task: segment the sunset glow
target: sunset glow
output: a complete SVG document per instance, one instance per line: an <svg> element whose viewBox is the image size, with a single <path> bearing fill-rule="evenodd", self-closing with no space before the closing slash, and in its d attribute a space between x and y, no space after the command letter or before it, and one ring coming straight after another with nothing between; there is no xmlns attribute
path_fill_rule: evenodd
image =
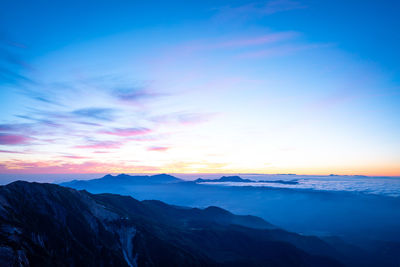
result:
<svg viewBox="0 0 400 267"><path fill-rule="evenodd" d="M0 99L0 173L267 173L326 174L400 176L400 54L389 53L400 45L398 29L399 21L393 8L386 4L384 17L379 11L384 8L375 1L367 1L361 6L355 1L343 1L344 9L337 2L333 8L318 1L299 2L288 0L274 0L262 2L190 1L186 4L174 3L131 2L122 4L88 3L75 2L73 10L61 4L11 1L2 4L0 36ZM340 18L342 23L331 23L332 18ZM7 12L19 6L20 12ZM360 14L355 22L354 13Z"/></svg>

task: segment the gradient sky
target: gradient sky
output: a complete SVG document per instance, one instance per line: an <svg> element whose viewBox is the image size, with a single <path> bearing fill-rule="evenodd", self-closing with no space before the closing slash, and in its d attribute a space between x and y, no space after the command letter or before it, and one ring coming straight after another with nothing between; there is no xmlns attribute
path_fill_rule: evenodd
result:
<svg viewBox="0 0 400 267"><path fill-rule="evenodd" d="M227 173L231 172L264 173L400 175L400 38L399 1L295 1L289 0L249 1L33 1L3 0L0 6L0 173L105 173L110 172Z"/></svg>

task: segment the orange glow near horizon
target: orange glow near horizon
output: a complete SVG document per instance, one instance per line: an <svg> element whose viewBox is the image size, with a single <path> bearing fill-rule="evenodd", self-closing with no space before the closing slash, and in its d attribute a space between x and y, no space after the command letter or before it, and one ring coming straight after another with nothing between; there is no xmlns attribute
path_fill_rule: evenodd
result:
<svg viewBox="0 0 400 267"><path fill-rule="evenodd" d="M156 174L160 173L191 174L286 174L309 175L323 176L332 174L339 175L356 175L373 176L400 177L400 168L397 166L388 166L385 168L376 167L352 168L301 168L297 169L285 168L273 168L273 167L262 169L229 169L219 166L207 169L204 162L195 164L193 162L186 165L182 163L176 165L173 168L169 167L135 166L131 166L124 164L118 164L89 161L77 164L51 161L37 162L10 161L0 165L0 173L5 174L81 174L100 173L98 174L111 173L115 174L124 173ZM214 165L210 163L208 166Z"/></svg>
<svg viewBox="0 0 400 267"><path fill-rule="evenodd" d="M310 8L293 8L290 0L278 1L280 5L287 6L268 12L257 12L258 4L251 3L228 9L219 1L195 1L170 8L174 15L163 12L151 19L146 15L159 8L126 1L127 12L106 12L110 18L103 21L106 9L96 12L96 5L82 18L70 14L87 5L78 5L74 8L65 8L58 24L47 23L55 18L50 4L44 6L50 12L43 12L41 20L32 12L12 12L1 21L11 31L0 35L0 174L13 173L260 173L268 174L291 173L314 175L344 174L349 175L400 176L400 77L397 73L399 61L388 47L398 51L398 39L392 30L367 16L357 38L353 38L354 28L337 23L333 31L327 31L322 22L308 23L308 13L323 6L310 4ZM371 45L371 36L382 36L385 30L388 42L379 39ZM37 9L39 5L29 0L25 8ZM88 25L93 21L105 22L107 27ZM349 22L355 27L362 25L351 16ZM297 23L293 17L306 19L307 23ZM338 20L342 19L342 9L337 9ZM37 27L31 27L31 21L37 22ZM359 16L367 15L358 11Z"/></svg>

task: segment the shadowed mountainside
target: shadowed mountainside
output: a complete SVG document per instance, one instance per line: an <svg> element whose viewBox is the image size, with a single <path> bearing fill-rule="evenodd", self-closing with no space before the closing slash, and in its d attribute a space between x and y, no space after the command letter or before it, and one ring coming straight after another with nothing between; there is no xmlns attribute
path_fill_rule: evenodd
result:
<svg viewBox="0 0 400 267"><path fill-rule="evenodd" d="M318 238L302 236L279 229L259 218L251 216L238 216L217 207L210 207L205 209L187 208L168 205L159 201L137 201L131 197L109 194L93 194L52 184L31 183L18 181L0 188L0 266L7 266L230 266L341 266L339 262L333 259L338 254L328 244Z"/></svg>
<svg viewBox="0 0 400 267"><path fill-rule="evenodd" d="M316 190L245 186L219 186L217 181L247 181L237 176L228 176L214 180L199 180L190 182L172 178L168 175L161 175L165 179L160 179L158 175L153 181L153 176L107 175L103 178L84 181L74 181L62 184L78 189L85 189L92 193L114 193L134 196L138 200L157 199L171 204L203 208L210 206L217 206L239 214L250 214L262 217L273 224L293 232L319 236L338 250L352 266L398 266L400 262L400 228L398 227L400 198L383 196L353 192L333 191L320 191ZM209 184L201 183L204 181L214 181ZM251 182L244 182L243 185L251 184Z"/></svg>
<svg viewBox="0 0 400 267"><path fill-rule="evenodd" d="M400 221L400 198L353 192L333 191L324 191L305 189L293 189L250 186L252 182L245 182L240 186L218 186L221 180L226 181L231 180L240 181L247 180L237 176L223 177L209 184L195 181L189 182L165 174L152 176L108 175L102 178L90 180L74 181L60 184L77 189L83 189L93 193L112 193L130 195L140 200L155 199L163 201L170 204L203 208L209 206L217 206L239 214L252 214L263 218L290 231L322 236L330 235L343 237L352 242L367 238L373 242L379 240L400 242L400 229L397 222ZM360 243L365 243L365 239Z"/></svg>

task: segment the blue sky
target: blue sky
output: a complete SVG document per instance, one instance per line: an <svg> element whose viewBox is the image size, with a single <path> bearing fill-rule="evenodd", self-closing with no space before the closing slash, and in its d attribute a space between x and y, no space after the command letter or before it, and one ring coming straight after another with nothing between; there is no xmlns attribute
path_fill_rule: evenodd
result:
<svg viewBox="0 0 400 267"><path fill-rule="evenodd" d="M0 171L4 173L145 172L248 172L271 173L400 175L400 88L399 20L395 17L400 3L393 1L302 1L274 0L270 1L105 1L3 1L1 5L0 118Z"/></svg>

